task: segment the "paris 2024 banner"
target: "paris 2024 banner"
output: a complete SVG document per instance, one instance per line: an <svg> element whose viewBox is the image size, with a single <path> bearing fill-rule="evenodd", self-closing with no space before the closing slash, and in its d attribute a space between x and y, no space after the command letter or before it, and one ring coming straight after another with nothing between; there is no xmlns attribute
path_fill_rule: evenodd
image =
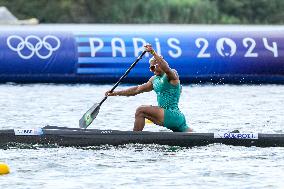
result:
<svg viewBox="0 0 284 189"><path fill-rule="evenodd" d="M197 82L236 83L284 83L284 27L244 27L201 27L179 26L155 27L139 26L140 30L127 26L111 25L105 31L103 26L89 27L80 31L80 27L70 28L59 27L54 30L48 30L46 26L23 29L5 30L0 33L0 81L5 82L58 82L62 83L75 82L92 82L103 83L116 81L128 68L142 52L146 43L151 43L155 50L169 63L170 67L177 70L182 81L186 83ZM130 73L124 82L140 82L147 81L152 74L149 70L149 56L148 52Z"/></svg>

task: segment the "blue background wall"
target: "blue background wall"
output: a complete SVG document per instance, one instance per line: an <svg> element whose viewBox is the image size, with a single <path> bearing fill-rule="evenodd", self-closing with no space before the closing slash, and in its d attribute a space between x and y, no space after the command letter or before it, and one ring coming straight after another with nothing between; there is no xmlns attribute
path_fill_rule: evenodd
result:
<svg viewBox="0 0 284 189"><path fill-rule="evenodd" d="M238 83L242 82L263 83L284 83L284 29L271 27L265 30L251 27L247 30L225 27L216 29L209 27L191 30L187 27L158 31L157 28L141 31L124 29L118 26L109 27L104 31L103 25L99 29L93 28L72 31L63 28L52 31L48 30L44 27L39 26L34 28L9 30L2 31L0 37L0 81L5 82L9 81L24 82L114 82L119 78L143 50L143 46L146 42L151 43L158 53L167 60L171 67L177 70L183 82L219 82ZM146 55L131 72L127 78L126 82L144 82L153 74L149 71L148 61L150 56Z"/></svg>

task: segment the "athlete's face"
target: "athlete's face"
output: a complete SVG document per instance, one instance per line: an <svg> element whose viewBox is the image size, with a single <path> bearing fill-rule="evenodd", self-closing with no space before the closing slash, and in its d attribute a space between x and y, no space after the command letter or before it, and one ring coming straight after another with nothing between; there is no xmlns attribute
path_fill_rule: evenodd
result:
<svg viewBox="0 0 284 189"><path fill-rule="evenodd" d="M163 71L161 70L157 61L158 60L152 60L150 63L149 70L150 68L150 71L154 73L154 74L159 76L162 75Z"/></svg>

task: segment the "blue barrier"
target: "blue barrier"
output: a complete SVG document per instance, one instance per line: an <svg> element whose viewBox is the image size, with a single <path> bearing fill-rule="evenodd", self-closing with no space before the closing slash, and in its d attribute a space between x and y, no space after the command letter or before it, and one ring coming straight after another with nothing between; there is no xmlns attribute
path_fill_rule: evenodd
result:
<svg viewBox="0 0 284 189"><path fill-rule="evenodd" d="M143 45L150 42L158 53L163 55L173 69L177 70L183 82L248 83L284 83L284 28L259 30L252 27L248 30L244 29L232 29L224 27L220 29L215 29L211 27L191 30L180 26L176 29L158 31L158 29L140 32L129 30L120 31L118 26L113 26L113 30L104 31L102 26L100 32L93 29L79 31L61 30L52 32L37 28L33 29L14 31L2 31L0 37L0 81L32 82L113 82L117 80L143 50ZM125 82L145 82L152 74L148 68L149 55L147 54L131 72Z"/></svg>

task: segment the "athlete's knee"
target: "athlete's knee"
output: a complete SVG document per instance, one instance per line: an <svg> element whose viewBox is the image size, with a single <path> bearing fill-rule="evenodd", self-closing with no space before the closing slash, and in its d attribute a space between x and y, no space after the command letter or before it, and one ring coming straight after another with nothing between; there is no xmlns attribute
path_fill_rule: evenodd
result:
<svg viewBox="0 0 284 189"><path fill-rule="evenodd" d="M139 106L136 110L135 116L140 116L138 117L142 116L145 116L147 111L147 108L150 106L141 105L143 106Z"/></svg>
<svg viewBox="0 0 284 189"><path fill-rule="evenodd" d="M136 110L135 116L138 117L145 115L144 114L144 112L145 106L139 106Z"/></svg>

